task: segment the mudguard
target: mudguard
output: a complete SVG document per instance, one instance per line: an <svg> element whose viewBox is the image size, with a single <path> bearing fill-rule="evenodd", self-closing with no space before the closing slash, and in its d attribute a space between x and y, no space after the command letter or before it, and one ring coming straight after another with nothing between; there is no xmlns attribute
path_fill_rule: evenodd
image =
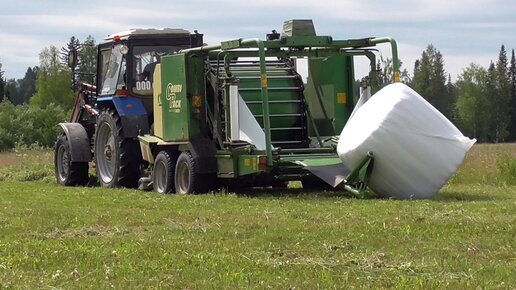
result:
<svg viewBox="0 0 516 290"><path fill-rule="evenodd" d="M132 97L103 97L97 99L97 102L106 104L105 102L112 103L121 119L123 131L124 138L131 138L136 137L141 134L149 134L149 124L148 115L140 99Z"/></svg>
<svg viewBox="0 0 516 290"><path fill-rule="evenodd" d="M67 137L69 144L70 153L72 162L88 162L92 160L92 155L90 145L90 141L86 131L84 127L79 123L58 123Z"/></svg>
<svg viewBox="0 0 516 290"><path fill-rule="evenodd" d="M217 161L215 156L216 152L216 148L213 142L210 140L202 138L194 138L190 140L188 146L190 151L195 161L198 165L196 168L198 173L217 173Z"/></svg>

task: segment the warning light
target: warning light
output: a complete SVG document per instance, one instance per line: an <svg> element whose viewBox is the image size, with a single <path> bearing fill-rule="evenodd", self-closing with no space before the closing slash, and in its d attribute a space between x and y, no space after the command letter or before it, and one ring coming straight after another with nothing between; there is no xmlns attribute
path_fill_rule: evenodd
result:
<svg viewBox="0 0 516 290"><path fill-rule="evenodd" d="M121 41L121 37L119 35L115 35L113 38L114 41L116 42Z"/></svg>
<svg viewBox="0 0 516 290"><path fill-rule="evenodd" d="M115 95L118 96L128 96L129 94L128 90L122 89L118 89L115 91Z"/></svg>
<svg viewBox="0 0 516 290"><path fill-rule="evenodd" d="M262 171L266 171L267 167L267 156L259 156L258 161L258 169Z"/></svg>

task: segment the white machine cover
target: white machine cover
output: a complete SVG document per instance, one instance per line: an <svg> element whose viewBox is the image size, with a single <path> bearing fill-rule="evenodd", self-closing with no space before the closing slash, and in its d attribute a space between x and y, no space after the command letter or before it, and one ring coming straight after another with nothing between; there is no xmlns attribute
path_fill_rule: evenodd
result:
<svg viewBox="0 0 516 290"><path fill-rule="evenodd" d="M345 166L353 169L369 151L373 152L375 160L369 186L378 196L406 199L421 199L433 197L456 171L463 161L466 153L477 140L465 137L449 120L411 88L401 83L396 83L387 86L375 94L364 104L357 108L341 133L337 151Z"/></svg>

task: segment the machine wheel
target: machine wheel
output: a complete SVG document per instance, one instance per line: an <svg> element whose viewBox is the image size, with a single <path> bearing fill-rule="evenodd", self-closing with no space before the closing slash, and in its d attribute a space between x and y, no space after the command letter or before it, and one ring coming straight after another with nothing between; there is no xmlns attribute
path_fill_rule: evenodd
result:
<svg viewBox="0 0 516 290"><path fill-rule="evenodd" d="M172 193L176 190L174 181L175 177L175 168L177 160L177 154L172 152L164 151L160 151L155 160L154 167L152 172L152 176L154 191L161 193Z"/></svg>
<svg viewBox="0 0 516 290"><path fill-rule="evenodd" d="M70 186L85 185L89 182L88 169L88 162L72 162L71 157L69 140L65 134L60 134L57 139L55 146L55 151L54 160L56 180L60 185Z"/></svg>
<svg viewBox="0 0 516 290"><path fill-rule="evenodd" d="M100 184L105 187L126 187L133 188L137 187L140 174L141 155L138 142L130 138L123 138L121 120L117 113L113 110L105 110L100 113L97 122L97 127L95 137L94 152L97 176Z"/></svg>
<svg viewBox="0 0 516 290"><path fill-rule="evenodd" d="M176 193L185 194L198 193L207 192L212 185L211 179L212 175L206 174L201 174L197 173L196 166L197 166L190 152L186 151L179 155L175 169L175 185Z"/></svg>

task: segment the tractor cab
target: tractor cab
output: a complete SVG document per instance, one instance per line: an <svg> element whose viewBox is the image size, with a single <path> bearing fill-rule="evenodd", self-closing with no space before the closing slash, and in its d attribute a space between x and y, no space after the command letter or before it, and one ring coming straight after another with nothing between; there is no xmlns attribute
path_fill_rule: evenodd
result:
<svg viewBox="0 0 516 290"><path fill-rule="evenodd" d="M131 96L141 100L147 112L152 112L153 76L154 68L163 56L171 55L181 50L202 45L202 34L195 33L191 35L188 31L181 29L167 29L134 29L109 35L98 47L97 90L97 96L103 97Z"/></svg>

